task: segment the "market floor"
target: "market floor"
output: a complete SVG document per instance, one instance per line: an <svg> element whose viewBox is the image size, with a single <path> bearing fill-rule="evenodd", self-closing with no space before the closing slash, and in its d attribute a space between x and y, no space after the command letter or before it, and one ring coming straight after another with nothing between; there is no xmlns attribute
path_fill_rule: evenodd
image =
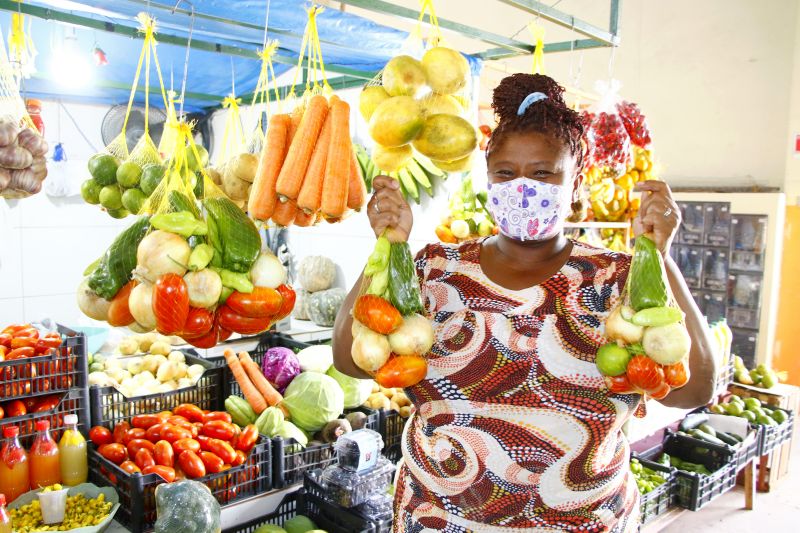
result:
<svg viewBox="0 0 800 533"><path fill-rule="evenodd" d="M800 518L800 457L800 445L796 441L793 446L789 474L769 493L756 493L754 509L750 511L744 509L744 493L742 487L738 486L699 511L695 512L684 512L668 525L660 530L664 533L697 533L710 531L733 533L748 531L758 531L774 533L793 531L800 529L797 523Z"/></svg>

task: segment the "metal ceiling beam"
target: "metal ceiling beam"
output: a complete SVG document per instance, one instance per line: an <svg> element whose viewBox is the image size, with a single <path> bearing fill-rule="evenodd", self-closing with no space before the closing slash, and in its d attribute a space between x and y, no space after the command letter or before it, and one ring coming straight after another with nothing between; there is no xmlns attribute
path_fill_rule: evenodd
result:
<svg viewBox="0 0 800 533"><path fill-rule="evenodd" d="M604 43L608 46L618 46L619 38L617 34L619 13L619 0L611 0L611 13L610 30L603 29L559 10L551 7L542 2L534 0L498 0L506 4L565 27Z"/></svg>
<svg viewBox="0 0 800 533"><path fill-rule="evenodd" d="M205 93L186 91L185 98L189 99L213 102L219 105L224 97ZM108 89L115 89L127 91L131 90L130 84L123 83L106 80L96 80L91 83L97 87ZM47 75L37 72L32 75L32 78L53 83L59 83L59 81ZM162 101L160 93L161 88L157 86L150 86L149 91L151 98ZM141 93L145 92L144 86L139 85L136 90Z"/></svg>
<svg viewBox="0 0 800 533"><path fill-rule="evenodd" d="M602 42L592 39L579 39L579 40L545 43L544 48L544 53L565 52L596 48L607 47L608 45ZM473 55L484 60L500 60L518 56L520 55L503 48L493 48Z"/></svg>

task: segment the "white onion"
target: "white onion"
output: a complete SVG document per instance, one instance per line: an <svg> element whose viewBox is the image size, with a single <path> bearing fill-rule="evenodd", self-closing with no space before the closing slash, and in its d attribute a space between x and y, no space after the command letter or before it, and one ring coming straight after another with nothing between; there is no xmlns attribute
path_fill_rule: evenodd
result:
<svg viewBox="0 0 800 533"><path fill-rule="evenodd" d="M78 287L77 294L77 301L79 309L87 316L95 320L106 321L108 318L108 312L111 302L102 298L91 289L88 284L88 278L85 278Z"/></svg>
<svg viewBox="0 0 800 533"><path fill-rule="evenodd" d="M360 368L368 372L375 372L383 366L389 358L391 352L389 342L385 336L364 327L352 343L351 353L354 363Z"/></svg>
<svg viewBox="0 0 800 533"><path fill-rule="evenodd" d="M152 283L156 282L162 274L173 273L182 276L186 273L188 261L191 254L191 249L185 239L178 235L166 231L156 230L147 235L140 243L137 249L137 273Z"/></svg>
<svg viewBox="0 0 800 533"><path fill-rule="evenodd" d="M136 322L146 331L150 331L156 327L156 318L152 306L153 285L149 283L140 283L133 288L129 297L129 309Z"/></svg>
<svg viewBox="0 0 800 533"><path fill-rule="evenodd" d="M214 271L210 269L204 269L199 271L187 273L183 278L187 287L189 298L189 302L192 307L208 308L218 303L222 289L222 284L220 276Z"/></svg>
<svg viewBox="0 0 800 533"><path fill-rule="evenodd" d="M680 361L689 354L691 346L691 339L685 326L681 323L674 323L669 325L654 327L649 327L645 329L642 341L642 346L646 355L658 363L666 366L674 364Z"/></svg>
<svg viewBox="0 0 800 533"><path fill-rule="evenodd" d="M634 313L633 309L627 306L621 305L614 308L607 318L605 324L605 337L611 341L618 341L624 344L633 344L642 341L643 327L634 324L625 318L632 317Z"/></svg>
<svg viewBox="0 0 800 533"><path fill-rule="evenodd" d="M399 355L424 355L429 351L434 341L434 334L433 329L429 321L424 317L418 314L415 314L404 317L403 324L388 337L391 351Z"/></svg>
<svg viewBox="0 0 800 533"><path fill-rule="evenodd" d="M275 255L268 251L262 251L251 269L251 279L255 287L265 287L275 289L286 282L287 276L287 272L285 267Z"/></svg>

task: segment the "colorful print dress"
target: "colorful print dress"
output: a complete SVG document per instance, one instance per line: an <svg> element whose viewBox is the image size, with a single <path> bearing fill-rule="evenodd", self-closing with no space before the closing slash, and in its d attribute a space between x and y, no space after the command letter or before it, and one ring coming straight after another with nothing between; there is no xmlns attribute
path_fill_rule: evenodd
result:
<svg viewBox="0 0 800 533"><path fill-rule="evenodd" d="M640 405L641 396L610 394L593 362L597 349L603 342L603 319L621 296L631 257L575 242L569 259L556 275L536 286L513 292L494 283L484 275L479 263L481 240L458 245L430 244L418 254L416 264L425 304L435 323L435 343L430 353L427 379L406 391L418 409L407 425L402 439L403 457L397 476L394 531L398 533L443 532L627 532L638 530L638 492L628 466L629 446L620 429Z"/></svg>

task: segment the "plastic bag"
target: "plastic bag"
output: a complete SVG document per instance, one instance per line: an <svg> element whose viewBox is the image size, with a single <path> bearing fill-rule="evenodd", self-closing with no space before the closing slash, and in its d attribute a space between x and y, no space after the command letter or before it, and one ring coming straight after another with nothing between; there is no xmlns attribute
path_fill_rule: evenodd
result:
<svg viewBox="0 0 800 533"><path fill-rule="evenodd" d="M638 105L632 102L624 101L617 102L617 110L624 126L631 140L632 144L639 147L646 148L650 145L652 141L650 131L645 117Z"/></svg>
<svg viewBox="0 0 800 533"><path fill-rule="evenodd" d="M264 48L258 54L261 61L261 68L255 91L254 90L251 106L252 111L257 114L256 124L248 139L246 144L248 152L257 154L262 150L265 139L264 129L266 124L264 117L268 121L272 113L271 104L276 104L280 109L281 100L273 64L273 58L279 47L279 42L276 40L266 41Z"/></svg>
<svg viewBox="0 0 800 533"><path fill-rule="evenodd" d="M631 142L620 115L617 110L617 104L619 100L618 92L621 85L616 79L608 83L602 80L597 82L596 89L601 96L600 101L588 111L584 112L584 122L586 126L585 135L590 154L588 164L599 167L623 167L631 160Z"/></svg>
<svg viewBox="0 0 800 533"><path fill-rule="evenodd" d="M433 329L430 322L425 316L412 256L407 242L392 243L382 235L378 240L365 268L360 293L353 306L353 334L352 355L355 365L373 376L380 385L387 388L413 386L423 379L428 371L425 356L429 351L434 341Z"/></svg>
<svg viewBox="0 0 800 533"><path fill-rule="evenodd" d="M684 317L671 292L662 257L650 235L642 235L637 237L627 282L621 298L621 303L611 311L605 323L605 336L610 342L598 350L596 363L611 392L621 394L637 392L659 400L667 396L671 390L684 386L689 380L688 358L691 347L691 341Z"/></svg>

